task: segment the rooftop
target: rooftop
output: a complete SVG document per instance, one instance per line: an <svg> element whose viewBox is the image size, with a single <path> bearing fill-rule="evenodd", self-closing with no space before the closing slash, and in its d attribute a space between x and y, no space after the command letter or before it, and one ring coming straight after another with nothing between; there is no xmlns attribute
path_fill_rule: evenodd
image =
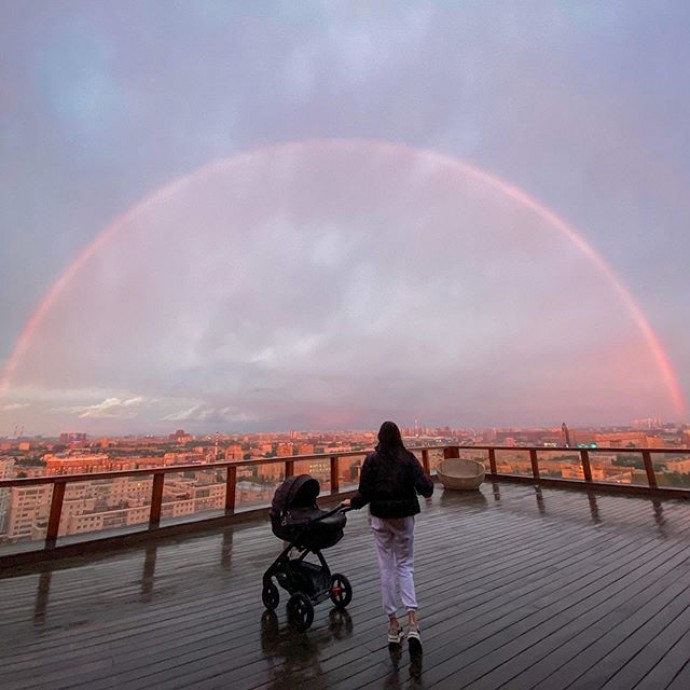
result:
<svg viewBox="0 0 690 690"><path fill-rule="evenodd" d="M361 688L588 689L686 690L690 685L690 502L519 484L486 482L479 493L451 493L439 487L416 521L416 577L425 652L421 665L412 663L406 648L399 660L391 658L385 644L386 621L380 606L377 571L366 511L350 512L344 540L324 552L332 570L346 574L353 584L354 599L344 614L333 610L328 602L317 605L313 626L304 634L293 633L286 625L285 591L275 615L266 613L261 602L261 577L283 545L272 534L268 522L259 519L194 536L156 541L115 553L24 566L1 580L3 623L0 627L0 686L5 690L38 688L129 689Z"/></svg>

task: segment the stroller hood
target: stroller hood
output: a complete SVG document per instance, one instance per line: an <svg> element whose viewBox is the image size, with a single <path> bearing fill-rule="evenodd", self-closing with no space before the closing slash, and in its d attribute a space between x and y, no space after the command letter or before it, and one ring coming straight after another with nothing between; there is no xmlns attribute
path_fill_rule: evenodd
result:
<svg viewBox="0 0 690 690"><path fill-rule="evenodd" d="M320 486L319 482L308 474L301 474L289 478L282 483L275 492L271 507L271 516L276 516L294 508L308 508L314 506L320 491Z"/></svg>
<svg viewBox="0 0 690 690"><path fill-rule="evenodd" d="M343 529L346 523L346 517L343 512L331 513L319 509L316 502L320 489L320 483L308 474L303 474L288 478L276 489L270 511L270 518L274 535L286 541L293 542L300 548L306 548L313 551L327 548L336 544L343 537Z"/></svg>

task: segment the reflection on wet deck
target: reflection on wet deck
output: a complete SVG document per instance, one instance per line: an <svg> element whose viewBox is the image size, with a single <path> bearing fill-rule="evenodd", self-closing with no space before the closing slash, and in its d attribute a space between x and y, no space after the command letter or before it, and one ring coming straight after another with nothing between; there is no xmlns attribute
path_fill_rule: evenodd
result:
<svg viewBox="0 0 690 690"><path fill-rule="evenodd" d="M316 607L315 622L306 634L293 633L286 625L285 592L275 615L265 612L261 603L261 576L281 547L266 522L241 524L209 534L154 543L114 554L55 563L53 569L34 566L0 581L3 624L0 628L0 687L6 690L24 688L233 688L535 688L688 689L690 680L690 503L489 482L474 494L444 493L441 486L418 520L416 574L425 649L423 659L411 659L406 648L398 659L389 655L385 642L386 621L380 609L377 575L365 511L350 513L345 539L325 553L332 569L345 573L353 583L354 599L345 613L325 602Z"/></svg>

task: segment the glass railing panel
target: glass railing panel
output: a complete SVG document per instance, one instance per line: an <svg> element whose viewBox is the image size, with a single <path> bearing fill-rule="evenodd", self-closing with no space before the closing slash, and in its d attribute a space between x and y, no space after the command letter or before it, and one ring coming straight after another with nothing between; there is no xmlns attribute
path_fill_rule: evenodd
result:
<svg viewBox="0 0 690 690"><path fill-rule="evenodd" d="M275 462L250 465L237 469L236 500L236 509L241 510L270 505L277 487L285 480L285 458L276 458Z"/></svg>
<svg viewBox="0 0 690 690"><path fill-rule="evenodd" d="M628 451L624 450L609 452L597 452L589 451L592 478L594 482L648 486L648 482L641 450L637 449Z"/></svg>
<svg viewBox="0 0 690 690"><path fill-rule="evenodd" d="M488 456L488 451L481 449L461 449L459 452L459 458L478 462L484 465L486 472L490 471ZM442 449L441 451L440 450L442 456Z"/></svg>
<svg viewBox="0 0 690 690"><path fill-rule="evenodd" d="M331 493L331 455L325 455L306 460L296 460L294 466L295 474L308 474L319 481L322 497ZM338 467L339 491L346 491L358 487L361 466L367 454L353 455L346 455L338 456Z"/></svg>
<svg viewBox="0 0 690 690"><path fill-rule="evenodd" d="M533 476L529 450L511 449L496 449L496 456L497 474L509 474L521 476Z"/></svg>
<svg viewBox="0 0 690 690"><path fill-rule="evenodd" d="M444 456L443 449L429 449L428 452L429 468L432 473L436 471L440 462L442 461ZM421 462L421 452L419 455Z"/></svg>
<svg viewBox="0 0 690 690"><path fill-rule="evenodd" d="M200 467L197 469L166 473L165 478L161 511L161 523L181 521L186 518L202 518L223 512L225 505L225 496L226 474L225 470L221 468L206 468Z"/></svg>
<svg viewBox="0 0 690 690"><path fill-rule="evenodd" d="M319 482L322 494L330 492L330 485L331 481L330 470L330 460L328 456L319 456L312 459L295 461L294 466L294 474L308 474Z"/></svg>
<svg viewBox="0 0 690 690"><path fill-rule="evenodd" d="M17 544L43 541L46 537L53 491L53 484L21 487L12 487L0 489L0 550L12 550L12 546Z"/></svg>
<svg viewBox="0 0 690 690"><path fill-rule="evenodd" d="M340 491L346 491L356 489L359 484L359 480L361 472L361 468L366 457L367 453L357 454L359 455L345 456L341 456L339 462L339 471Z"/></svg>
<svg viewBox="0 0 690 690"><path fill-rule="evenodd" d="M139 528L149 522L151 508L152 475L139 476L71 482L66 485L58 537L73 537L81 535L103 536L116 531L126 531Z"/></svg>
<svg viewBox="0 0 690 690"><path fill-rule="evenodd" d="M658 487L674 487L675 488L690 489L690 457L687 453L670 452L666 453L650 453Z"/></svg>
<svg viewBox="0 0 690 690"><path fill-rule="evenodd" d="M432 473L436 470L438 464L443 457L443 452L432 449L426 449L429 463L429 468ZM422 465L423 463L423 449L419 448L410 448L410 450L415 456Z"/></svg>
<svg viewBox="0 0 690 690"><path fill-rule="evenodd" d="M584 481L584 470L582 465L580 453L575 450L561 450L553 451L540 449L537 454L540 476L540 478L551 479L563 479L571 481Z"/></svg>

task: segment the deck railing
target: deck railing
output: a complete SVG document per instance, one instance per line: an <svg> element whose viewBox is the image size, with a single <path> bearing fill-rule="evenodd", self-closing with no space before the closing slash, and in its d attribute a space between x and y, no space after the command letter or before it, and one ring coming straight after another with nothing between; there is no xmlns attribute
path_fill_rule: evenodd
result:
<svg viewBox="0 0 690 690"><path fill-rule="evenodd" d="M667 498L690 498L690 474L687 488L663 486L657 481L660 473L656 470L652 459L654 455L686 455L690 461L690 448L581 448L529 446L453 445L436 445L412 449L419 457L426 472L432 474L434 469L430 454L434 450L444 457L475 457L487 466L486 478L491 481L519 481L559 486L640 493ZM282 476L286 478L294 475L296 462L330 462L330 496L340 496L354 488L341 488L340 462L344 458L364 455L363 450L333 454L292 456L240 461L218 461L201 464L179 465L162 467L0 480L0 492L13 487L23 487L52 485L53 489L43 549L33 549L44 552L56 549L66 489L69 484L121 478L152 477L148 524L138 531L149 533L161 529L161 518L166 476L172 473L195 472L212 469L225 470L224 517L233 516L236 510L237 474L239 469L267 465L283 464ZM593 480L592 454L634 454L641 457L644 474L644 484ZM559 453L578 458L583 479L568 479L545 476L540 467L540 455ZM521 453L529 455L529 463L524 473L500 471L498 456L507 453L513 456ZM109 536L96 536L90 532L89 539L79 543L99 541ZM5 547L3 551L3 561L12 552Z"/></svg>

